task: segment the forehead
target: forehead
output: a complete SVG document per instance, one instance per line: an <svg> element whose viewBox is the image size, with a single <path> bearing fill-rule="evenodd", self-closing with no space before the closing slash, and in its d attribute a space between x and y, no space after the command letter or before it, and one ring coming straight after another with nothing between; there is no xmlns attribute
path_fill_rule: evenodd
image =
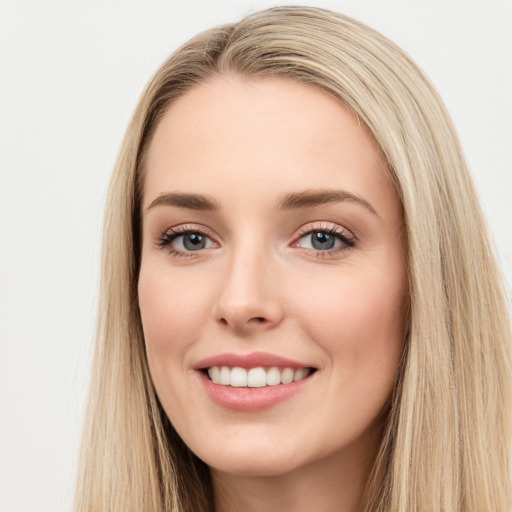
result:
<svg viewBox="0 0 512 512"><path fill-rule="evenodd" d="M394 192L385 170L384 160L379 147L368 130L346 106L320 88L284 78L260 78L248 80L239 78L216 77L193 88L171 105L157 127L147 155L144 201L146 205L158 194L170 190L192 190L197 193L225 195L227 199L232 198L233 190L242 201L246 192L266 198L275 193L288 192L292 189L329 189L341 187L355 193L369 194L377 201Z"/></svg>

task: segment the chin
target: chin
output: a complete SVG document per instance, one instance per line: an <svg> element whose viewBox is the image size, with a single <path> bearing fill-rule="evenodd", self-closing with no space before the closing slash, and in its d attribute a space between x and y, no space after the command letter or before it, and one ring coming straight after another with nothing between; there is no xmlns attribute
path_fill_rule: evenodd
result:
<svg viewBox="0 0 512 512"><path fill-rule="evenodd" d="M306 461L297 457L297 450L291 450L291 453L285 450L276 450L275 444L271 446L266 447L253 443L251 446L243 447L230 446L224 453L209 453L202 457L200 452L196 454L213 470L219 472L251 477L274 477L281 476L294 471L303 465Z"/></svg>

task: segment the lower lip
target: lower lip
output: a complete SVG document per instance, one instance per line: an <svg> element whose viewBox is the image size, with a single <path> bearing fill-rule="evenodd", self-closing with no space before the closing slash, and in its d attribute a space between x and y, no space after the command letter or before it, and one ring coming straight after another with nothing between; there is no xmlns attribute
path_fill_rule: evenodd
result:
<svg viewBox="0 0 512 512"><path fill-rule="evenodd" d="M301 391L311 380L313 374L299 381L288 384L282 384L257 388L227 386L214 383L201 372L199 372L201 381L207 393L212 400L219 405L225 408L244 412L257 411L269 408L282 402L292 397Z"/></svg>

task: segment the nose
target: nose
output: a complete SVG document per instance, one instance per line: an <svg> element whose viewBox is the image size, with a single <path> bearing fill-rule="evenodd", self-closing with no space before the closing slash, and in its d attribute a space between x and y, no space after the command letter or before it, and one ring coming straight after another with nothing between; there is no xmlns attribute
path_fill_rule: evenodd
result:
<svg viewBox="0 0 512 512"><path fill-rule="evenodd" d="M231 329L242 335L246 335L270 329L279 325L283 318L283 306L278 291L280 285L276 273L272 271L268 260L262 255L240 251L233 255L226 263L226 269L219 278L219 288L212 312L213 319L222 325Z"/></svg>

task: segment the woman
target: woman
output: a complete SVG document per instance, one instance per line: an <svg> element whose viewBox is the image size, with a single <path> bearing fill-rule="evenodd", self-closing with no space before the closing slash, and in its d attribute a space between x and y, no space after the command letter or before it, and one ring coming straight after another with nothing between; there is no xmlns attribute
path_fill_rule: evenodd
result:
<svg viewBox="0 0 512 512"><path fill-rule="evenodd" d="M450 511L505 511L511 508L508 446L510 427L510 333L503 288L486 233L486 228L457 138L442 102L424 76L400 49L366 26L335 13L313 8L281 7L251 15L238 23L207 30L183 46L161 67L145 91L129 127L113 177L107 206L98 343L76 510L215 511L245 510Z"/></svg>

